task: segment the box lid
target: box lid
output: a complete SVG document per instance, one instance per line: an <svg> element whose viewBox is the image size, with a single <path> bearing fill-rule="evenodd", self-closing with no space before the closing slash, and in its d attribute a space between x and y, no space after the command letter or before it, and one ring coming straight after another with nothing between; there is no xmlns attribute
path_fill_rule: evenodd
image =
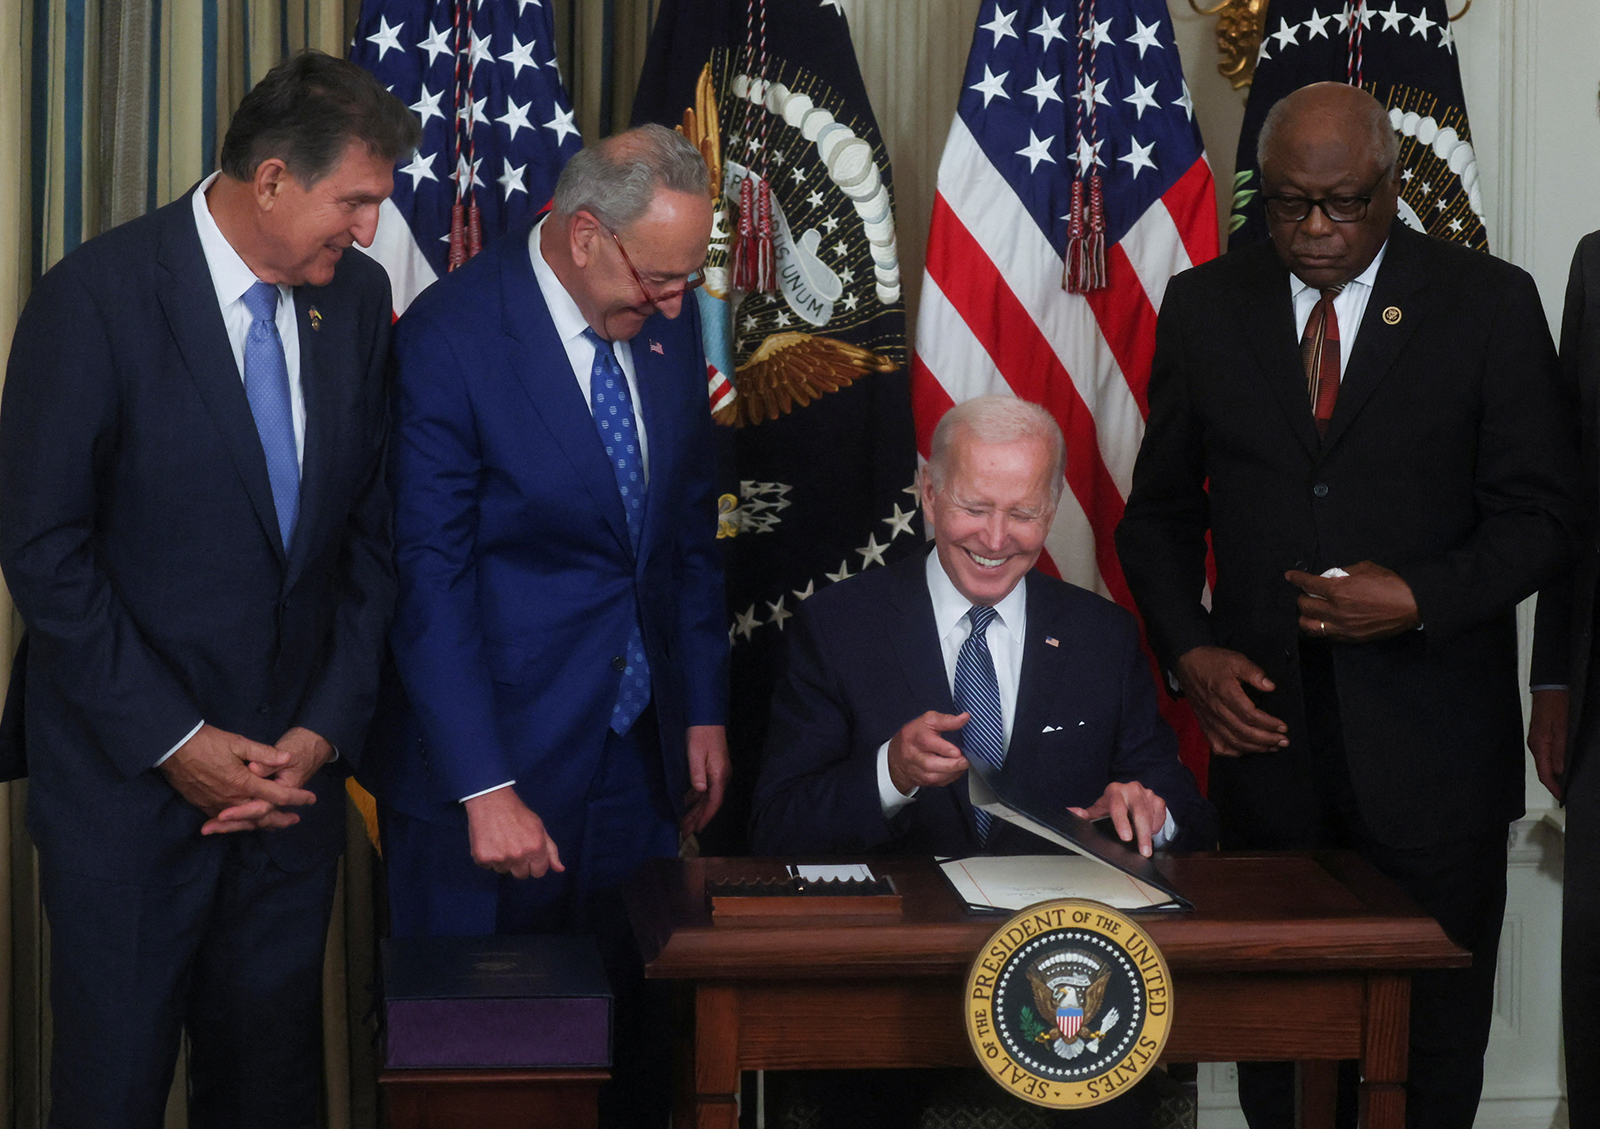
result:
<svg viewBox="0 0 1600 1129"><path fill-rule="evenodd" d="M592 936L534 935L528 936L456 937L418 937L382 940L382 957L385 1000L432 999L486 999L560 997L611 997L609 983Z"/></svg>

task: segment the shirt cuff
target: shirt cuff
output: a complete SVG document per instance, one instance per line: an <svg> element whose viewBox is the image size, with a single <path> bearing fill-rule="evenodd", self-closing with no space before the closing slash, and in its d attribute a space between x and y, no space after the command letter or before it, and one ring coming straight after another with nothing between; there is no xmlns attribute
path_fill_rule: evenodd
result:
<svg viewBox="0 0 1600 1129"><path fill-rule="evenodd" d="M1529 686L1530 692L1549 691L1568 691L1570 687L1566 684L1538 684Z"/></svg>
<svg viewBox="0 0 1600 1129"><path fill-rule="evenodd" d="M888 752L890 742L885 741L877 750L877 775L880 803L885 818L891 818L914 799L918 790L914 788L910 795L902 794L894 784L890 776L888 765Z"/></svg>
<svg viewBox="0 0 1600 1129"><path fill-rule="evenodd" d="M159 767L167 761L180 748L192 738L206 723L202 718L189 732L156 761L153 767Z"/></svg>
<svg viewBox="0 0 1600 1129"><path fill-rule="evenodd" d="M471 799L505 788L510 787L515 784L515 780L511 780L502 784L491 787L461 798L458 802L463 803Z"/></svg>
<svg viewBox="0 0 1600 1129"><path fill-rule="evenodd" d="M1163 827L1157 834L1152 837L1152 848L1158 850L1163 848L1177 837L1177 827L1170 808L1166 813Z"/></svg>

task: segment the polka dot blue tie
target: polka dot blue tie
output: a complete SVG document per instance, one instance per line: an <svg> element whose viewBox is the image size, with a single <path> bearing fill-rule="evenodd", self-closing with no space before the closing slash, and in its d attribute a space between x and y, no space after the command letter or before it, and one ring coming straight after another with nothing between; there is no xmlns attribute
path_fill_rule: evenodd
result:
<svg viewBox="0 0 1600 1129"><path fill-rule="evenodd" d="M638 552L646 493L638 430L628 384L610 342L604 341L590 328L583 334L594 345L595 355L591 376L591 401L596 427L612 467L622 501L631 545ZM625 734L650 701L650 675L637 616L626 645L625 662L610 725L615 732Z"/></svg>
<svg viewBox="0 0 1600 1129"><path fill-rule="evenodd" d="M997 771L1003 767L1005 754L1003 722L1000 696L992 657L986 638L986 630L997 615L993 607L975 605L969 609L968 617L973 629L958 653L954 681L954 697L957 710L971 715L961 732L961 747L969 762L982 761L987 768ZM983 810L974 808L975 820L981 842L986 844L990 837L993 817Z"/></svg>
<svg viewBox="0 0 1600 1129"><path fill-rule="evenodd" d="M244 352L244 381L246 394L264 452L283 546L287 553L297 519L300 479L285 351L275 321L280 292L275 285L257 281L242 297L254 320L247 334Z"/></svg>

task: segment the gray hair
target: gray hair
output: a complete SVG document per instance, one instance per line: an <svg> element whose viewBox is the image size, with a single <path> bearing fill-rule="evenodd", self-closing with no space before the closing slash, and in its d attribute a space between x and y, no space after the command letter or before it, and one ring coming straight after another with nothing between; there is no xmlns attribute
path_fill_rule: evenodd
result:
<svg viewBox="0 0 1600 1129"><path fill-rule="evenodd" d="M986 395L964 401L946 412L936 427L930 442L930 454L924 470L935 494L943 490L957 437L988 444L1002 444L1030 440L1045 444L1051 453L1050 485L1052 505L1058 502L1062 491L1065 460L1065 443L1059 426L1047 410L1037 404L1008 395Z"/></svg>
<svg viewBox="0 0 1600 1129"><path fill-rule="evenodd" d="M585 147L567 162L554 189L554 211L568 218L580 210L587 211L612 231L621 232L647 212L658 190L665 189L688 194L709 195L709 172L701 153L681 134L657 124L644 124Z"/></svg>
<svg viewBox="0 0 1600 1129"><path fill-rule="evenodd" d="M1387 109L1369 94L1365 99L1353 99L1349 111L1370 134L1370 153L1381 170L1391 171L1397 166L1399 154L1399 136L1393 127ZM1272 105L1262 125L1257 144L1256 157L1258 168L1262 168L1278 131L1286 119L1301 108L1302 100L1295 97L1299 90L1285 96Z"/></svg>

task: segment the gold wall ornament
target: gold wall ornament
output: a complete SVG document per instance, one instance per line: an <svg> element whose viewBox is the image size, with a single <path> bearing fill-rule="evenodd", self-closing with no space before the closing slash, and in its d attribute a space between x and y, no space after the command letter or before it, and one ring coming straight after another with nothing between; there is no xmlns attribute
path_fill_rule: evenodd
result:
<svg viewBox="0 0 1600 1129"><path fill-rule="evenodd" d="M1222 0L1209 8L1203 8L1194 0L1188 0L1193 11L1204 17L1217 16L1216 40L1221 59L1218 65L1219 73L1228 78L1235 90L1251 84L1265 29L1267 0ZM1448 17L1452 23L1467 15L1474 0L1464 0L1460 11Z"/></svg>
<svg viewBox="0 0 1600 1129"><path fill-rule="evenodd" d="M1237 89L1249 85L1252 80L1264 31L1267 0L1224 0L1208 8L1202 8L1193 0L1189 0L1191 8L1200 16L1217 16L1216 40L1221 59L1217 69Z"/></svg>

